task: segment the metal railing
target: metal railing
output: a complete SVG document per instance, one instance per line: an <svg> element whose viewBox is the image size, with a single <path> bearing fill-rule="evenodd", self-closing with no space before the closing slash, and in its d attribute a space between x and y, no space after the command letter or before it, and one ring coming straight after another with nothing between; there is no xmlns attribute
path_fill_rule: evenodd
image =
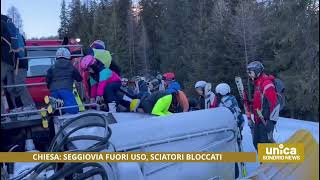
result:
<svg viewBox="0 0 320 180"><path fill-rule="evenodd" d="M83 50L83 45L54 45L52 46L25 46L25 49L30 51L47 50L44 48L57 48L55 49L49 49L51 50L55 50L55 51L59 48L64 48L62 47L68 48L72 48L72 47L76 48L80 48L80 53L75 55L76 54L72 54L71 57L82 57L84 55ZM29 56L31 57L26 57L20 58L21 60L26 59L37 59L50 58L54 58L57 56Z"/></svg>
<svg viewBox="0 0 320 180"><path fill-rule="evenodd" d="M65 109L78 107L82 106L86 107L90 107L95 106L96 108L96 110L100 110L104 105L105 104L92 103L88 103L90 104L77 105L73 106L69 106L61 107L54 110L58 110L60 115L62 115L62 110ZM47 111L49 109L40 109L40 110L24 111L23 112L9 113L1 114L1 117L13 116L27 114L32 114L39 113L43 111Z"/></svg>
<svg viewBox="0 0 320 180"><path fill-rule="evenodd" d="M71 57L83 57L83 48L82 50L83 45L55 45L53 46L25 46L26 50L33 49L37 49L41 50L45 48L53 48L70 47L80 47L81 49L81 53L76 55L71 55ZM44 82L42 83L37 83L23 84L9 85L5 85L1 87L3 88L7 88L20 87L24 87L37 86L44 85L48 84ZM20 58L21 60L26 59L30 60L31 59L37 59L50 58L54 58L57 56L32 56L28 57Z"/></svg>
<svg viewBox="0 0 320 180"><path fill-rule="evenodd" d="M27 60L32 59L37 59L52 58L56 58L56 56L32 56L28 57L19 58L20 60L29 59ZM83 55L83 53L81 53L77 55L71 55L71 57L82 57Z"/></svg>
<svg viewBox="0 0 320 180"><path fill-rule="evenodd" d="M71 47L83 47L83 45L53 45L51 46L25 46L25 49L28 49L26 50L34 48L36 49L39 48L56 48Z"/></svg>
<svg viewBox="0 0 320 180"><path fill-rule="evenodd" d="M34 86L46 85L48 83L44 82L41 82L43 83L37 83L23 84L9 85L5 85L1 87L3 88L7 88L18 87L27 86L25 87Z"/></svg>

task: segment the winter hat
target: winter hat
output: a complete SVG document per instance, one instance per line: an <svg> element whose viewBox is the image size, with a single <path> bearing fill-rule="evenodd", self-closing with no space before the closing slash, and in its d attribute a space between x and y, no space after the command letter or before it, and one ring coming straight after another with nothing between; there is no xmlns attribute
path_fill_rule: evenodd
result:
<svg viewBox="0 0 320 180"><path fill-rule="evenodd" d="M106 49L106 46L104 42L100 40L95 40L90 46L91 48L98 49Z"/></svg>

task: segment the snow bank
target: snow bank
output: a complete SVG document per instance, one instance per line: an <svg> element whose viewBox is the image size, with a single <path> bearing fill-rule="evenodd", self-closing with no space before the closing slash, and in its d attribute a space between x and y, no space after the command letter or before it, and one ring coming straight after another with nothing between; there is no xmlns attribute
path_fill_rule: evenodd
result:
<svg viewBox="0 0 320 180"><path fill-rule="evenodd" d="M278 121L274 134L274 138L278 143L284 142L290 138L295 132L299 130L304 129L311 132L316 141L319 143L319 123L294 119L286 118L280 118ZM245 152L254 152L256 151L253 145L251 131L247 124L246 120L245 126L243 130L243 148ZM254 163L246 163L247 171L249 174L254 171L258 168L259 164L258 162Z"/></svg>

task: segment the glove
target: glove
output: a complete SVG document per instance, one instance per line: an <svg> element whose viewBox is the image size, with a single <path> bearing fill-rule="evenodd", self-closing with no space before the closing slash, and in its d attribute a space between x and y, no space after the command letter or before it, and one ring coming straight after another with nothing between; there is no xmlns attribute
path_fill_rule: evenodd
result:
<svg viewBox="0 0 320 180"><path fill-rule="evenodd" d="M94 98L90 98L90 103L95 103L95 99Z"/></svg>
<svg viewBox="0 0 320 180"><path fill-rule="evenodd" d="M100 104L103 103L104 100L102 96L97 96L96 99L96 103Z"/></svg>
<svg viewBox="0 0 320 180"><path fill-rule="evenodd" d="M274 128L274 123L270 120L269 119L266 123L266 129L268 133L272 132Z"/></svg>

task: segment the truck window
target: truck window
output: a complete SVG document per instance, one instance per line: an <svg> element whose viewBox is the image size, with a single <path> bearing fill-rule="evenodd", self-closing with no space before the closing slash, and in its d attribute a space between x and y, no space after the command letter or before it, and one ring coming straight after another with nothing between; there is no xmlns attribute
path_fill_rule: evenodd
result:
<svg viewBox="0 0 320 180"><path fill-rule="evenodd" d="M32 50L28 50L27 55L28 53L28 57L43 57L41 58L31 58L29 59L27 77L45 76L47 72L47 70L54 64L55 58L52 56L55 56L56 51L56 47L55 49L42 49Z"/></svg>
<svg viewBox="0 0 320 180"><path fill-rule="evenodd" d="M42 58L40 59L30 59L29 62L29 69L28 67L27 77L44 76L46 75L47 71L54 63L54 58Z"/></svg>

